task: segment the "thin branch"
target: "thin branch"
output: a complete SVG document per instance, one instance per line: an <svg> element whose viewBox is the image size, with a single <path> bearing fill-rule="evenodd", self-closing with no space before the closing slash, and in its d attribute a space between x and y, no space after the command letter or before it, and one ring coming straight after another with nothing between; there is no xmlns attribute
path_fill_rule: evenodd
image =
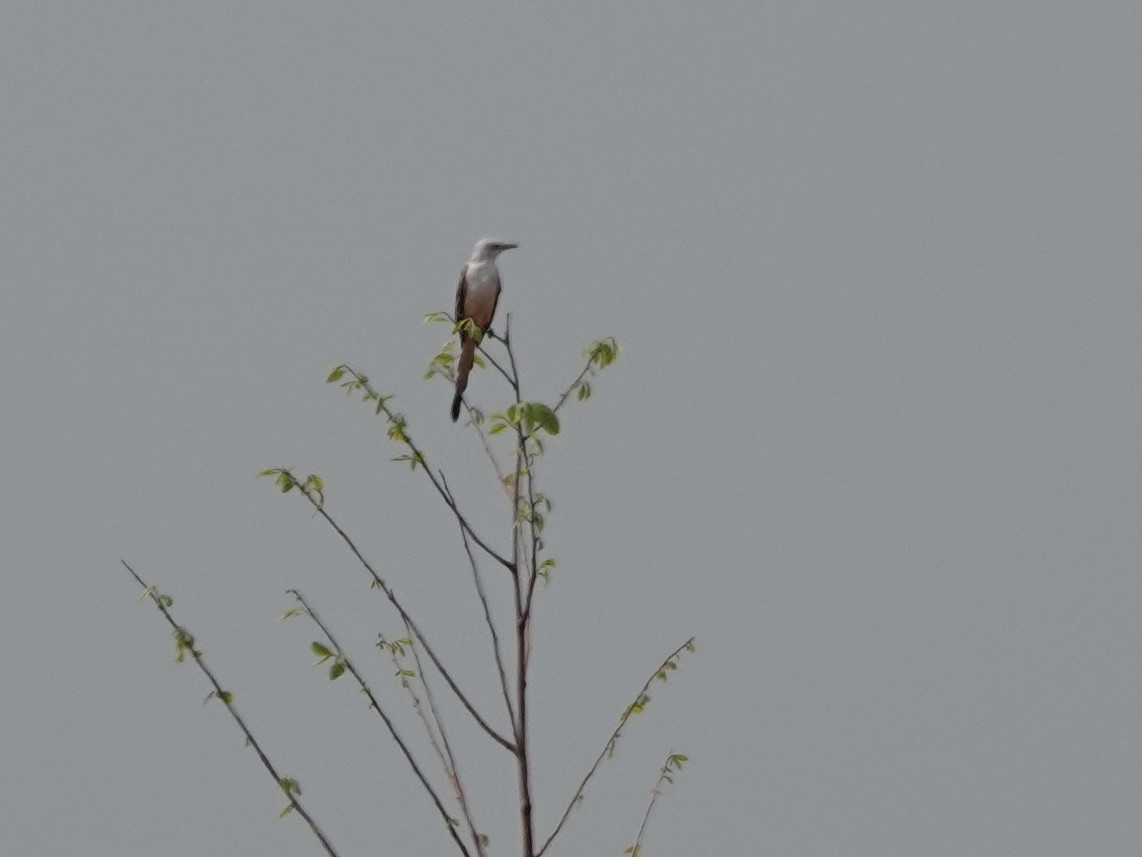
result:
<svg viewBox="0 0 1142 857"><path fill-rule="evenodd" d="M552 411L557 412L565 404L572 392L580 388L586 378L595 376L599 370L611 364L617 357L619 353L619 345L612 336L606 339L597 341L587 350L587 362L583 369L563 393Z"/></svg>
<svg viewBox="0 0 1142 857"><path fill-rule="evenodd" d="M461 527L462 539L472 572L474 584L483 609L484 616L491 638L495 662L500 680L501 688L508 713L514 728L515 720L515 713L512 703L498 634L476 560L469 541L466 531ZM442 472L440 476L445 488L450 494L450 489Z"/></svg>
<svg viewBox="0 0 1142 857"><path fill-rule="evenodd" d="M455 756L431 688L427 680L415 642L411 647L416 668L416 676L424 690L429 709L444 751L441 760L443 767L453 786L455 796L465 818L475 848L479 857L484 857L485 853L484 838L478 831L472 815ZM429 725L417 700L416 708L431 736ZM409 692L416 701L415 691L408 685ZM439 755L441 749L433 742Z"/></svg>
<svg viewBox="0 0 1142 857"><path fill-rule="evenodd" d="M283 777L277 770L233 704L231 693L225 690L205 662L203 655L194 645L193 636L175 621L169 607L171 601L157 592L154 587L148 586L125 560L120 560L124 567L144 590L172 628L178 641L180 655L187 651L213 687L213 695L222 703L245 737L246 743L254 749L263 766L286 797L291 808L306 822L326 853L333 857L337 857L337 853L316 822L299 800L300 788L295 794L296 782Z"/></svg>
<svg viewBox="0 0 1142 857"><path fill-rule="evenodd" d="M415 466L419 464L434 487L457 519L458 523L467 531L474 542L490 556L510 571L514 570L511 562L487 544L471 526L455 501L446 491L428 464L427 458L405 429L404 419L390 409L387 404L387 400L372 388L366 376L358 372L350 366L344 364L334 370L333 378L340 369L349 372L354 378L352 389L364 389L367 400L376 400L378 413L384 413L390 425L390 436L406 445L412 454L411 460Z"/></svg>
<svg viewBox="0 0 1142 857"><path fill-rule="evenodd" d="M481 353L501 374L509 383L513 383L513 379L509 374L495 359L488 351L484 349L481 343L476 346ZM498 341L507 346L509 341L506 337L511 332L504 337L499 336L490 329L485 332L485 336L493 340ZM510 324L510 315L508 313L505 330Z"/></svg>
<svg viewBox="0 0 1142 857"><path fill-rule="evenodd" d="M676 669L676 659L685 651L693 651L694 638L690 638L670 654L651 675L641 688L634 701L624 711L617 726L580 783L555 828L535 855L541 857L561 830L573 809L582 796L585 788L605 758L613 752L621 733L631 716L644 708L649 698L647 693L652 683L657 679L664 679L668 670Z"/></svg>
<svg viewBox="0 0 1142 857"><path fill-rule="evenodd" d="M403 650L402 641L389 642L381 635L377 645L381 648L388 648L390 655L390 660L396 669L402 685L410 697L413 708L425 729L430 745L437 756L446 777L451 781L453 773L440 742L439 732L425 713L423 704L408 679L408 675L413 674L412 670L406 670L399 658ZM407 640L410 649L415 648L415 643L411 638Z"/></svg>
<svg viewBox="0 0 1142 857"><path fill-rule="evenodd" d="M492 465L497 477L498 484L510 500L510 492L506 478L498 461L495 456L481 422L471 418L470 423L477 432L484 451ZM470 417L476 409L469 405L465 400L464 405L468 412Z"/></svg>
<svg viewBox="0 0 1142 857"><path fill-rule="evenodd" d="M552 410L556 413L565 404L571 394L591 371L593 365L591 360L588 360L587 364L577 377L563 393Z"/></svg>
<svg viewBox="0 0 1142 857"><path fill-rule="evenodd" d="M439 796L413 756L409 748L384 710L368 685L328 628L298 590L291 589L287 591L300 603L311 620L316 624L336 653L338 661L355 680L384 724L439 812L450 835L457 846L466 857L470 857L470 853L457 833L450 817Z"/></svg>
<svg viewBox="0 0 1142 857"><path fill-rule="evenodd" d="M533 551L530 564L525 553L526 581L521 573L515 574L514 585L517 655L515 741L518 749L517 762L523 853L524 857L535 857L535 836L528 739L528 673L530 657L530 610L526 593L533 587L536 574ZM514 480L513 529L513 565L520 570L521 533L519 509L520 487L524 464L528 463L528 489L530 497L530 463L527 453L527 437L521 420L516 423L517 446ZM511 314L505 319L505 333L503 340L508 356L511 373L509 379L517 406L522 401L519 371L511 341Z"/></svg>
<svg viewBox="0 0 1142 857"><path fill-rule="evenodd" d="M666 784L673 783L671 772L677 770L681 770L682 764L686 761L686 757L672 752L667 757L659 772L659 776L651 793L651 797L639 828L634 845L627 849L625 853L629 853L633 857L638 857L641 851L641 842L649 821L652 811Z"/></svg>
<svg viewBox="0 0 1142 857"><path fill-rule="evenodd" d="M458 699L473 718L490 737L510 752L516 753L516 746L491 726L475 708L444 666L415 622L396 597L393 591L364 556L352 540L328 513L325 509L323 499L315 495L313 490L293 476L290 471L283 469L279 472L288 475L294 485L311 504L319 515L334 529L372 578L374 583L394 606L401 618L410 628L439 672Z"/></svg>

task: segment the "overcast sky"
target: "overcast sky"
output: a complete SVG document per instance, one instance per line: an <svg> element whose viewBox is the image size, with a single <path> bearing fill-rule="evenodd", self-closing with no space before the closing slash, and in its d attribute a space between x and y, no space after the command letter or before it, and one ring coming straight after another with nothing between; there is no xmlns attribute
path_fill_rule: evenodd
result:
<svg viewBox="0 0 1142 857"><path fill-rule="evenodd" d="M450 853L432 809L350 685L311 667L310 627L274 621L300 587L398 710L402 702L373 640L401 629L342 545L310 511L254 475L280 464L325 477L329 506L492 710L497 702L457 531L425 481L387 460L397 453L368 409L323 383L330 366L348 360L389 393L490 539L505 545L505 512L475 434L448 421L449 390L419 377L448 332L420 319L451 304L459 266L482 234L520 243L500 263L528 396L550 402L578 371L586 343L613 334L626 349L588 404L569 406L538 477L555 503L547 540L561 567L536 616L534 702L538 826L545 833L649 669L691 634L699 644L604 767L552 856L618 854L633 841L658 765L671 749L693 760L663 797L644 844L645 855L1131 855L1142 838L1140 422L1142 14L1136 2L1009 2L313 3L45 3L8 7L1 17L0 343L3 386L0 621L0 829L12 855L314 855L318 848L298 818L277 819L283 800L193 667L174 665L169 632L117 563L123 558L164 591L282 770L301 780L304 798L342 855ZM516 853L514 778L504 755L458 725L478 812L497 856ZM493 409L507 394L486 371L468 387L472 401Z"/></svg>

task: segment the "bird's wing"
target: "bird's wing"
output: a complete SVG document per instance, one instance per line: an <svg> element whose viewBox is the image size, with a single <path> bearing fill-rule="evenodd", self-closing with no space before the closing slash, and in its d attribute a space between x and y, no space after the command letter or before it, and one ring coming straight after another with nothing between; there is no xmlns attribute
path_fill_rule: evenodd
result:
<svg viewBox="0 0 1142 857"><path fill-rule="evenodd" d="M467 289L467 266L461 269L456 295L455 318L455 322L458 323L465 317L465 308Z"/></svg>

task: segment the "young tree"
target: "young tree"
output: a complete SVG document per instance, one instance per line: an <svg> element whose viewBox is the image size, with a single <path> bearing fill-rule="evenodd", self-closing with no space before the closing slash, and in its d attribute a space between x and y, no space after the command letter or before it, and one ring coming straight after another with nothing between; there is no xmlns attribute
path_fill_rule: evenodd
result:
<svg viewBox="0 0 1142 857"><path fill-rule="evenodd" d="M491 368L506 382L511 395L506 407L489 415L465 403L471 427L492 464L510 507L510 551L499 550L473 525L452 492L447 479L413 438L406 418L393 408L393 397L379 392L366 375L345 363L334 368L326 379L366 402L385 423L388 437L402 449L394 459L422 474L454 519L471 573L488 639L507 727L492 725L505 718L482 712L393 589L337 520L326 502L324 481L316 474L300 476L287 467L262 471L284 493L298 493L339 537L369 577L370 584L392 605L404 631L398 639L381 638L379 646L392 661L399 681L424 729L424 745L415 748L396 729L388 702L384 702L308 600L299 591L290 590L297 604L285 616L309 618L321 637L310 645L333 680L348 676L359 687L442 820L442 827L463 857L486 857L490 844L475 819L472 796L461 773L444 706L438 703L432 684L441 681L479 731L514 760L521 856L543 857L560 834L603 761L611 756L630 719L647 708L651 684L667 679L684 653L694 651L692 638L671 652L652 672L625 709L550 830L537 830L533 802L533 756L530 743L529 675L534 602L539 585L548 579L557 562L546 551L543 534L551 503L537 483L537 469L547 440L560 433L560 412L571 399L590 399L595 374L613 364L620 351L613 337L595 342L586 351L583 369L550 406L524 396L508 317L502 338L437 312L426 320L448 323L480 341L477 365ZM194 660L213 687L207 697L223 704L287 799L282 815L295 812L304 819L327 854L338 853L302 803L299 781L281 774L237 710L232 696L209 669L192 635L173 618L173 600L145 582L123 562L174 630L177 661ZM501 569L509 580L511 628L496 623L478 559L482 556ZM626 853L637 855L652 810L660 794L688 757L671 751L664 761L636 838ZM456 364L451 341L431 361L424 377L454 381ZM427 749L443 773L448 792L435 786L422 757ZM506 438L509 464L502 464L494 450ZM489 339L499 346L493 355Z"/></svg>

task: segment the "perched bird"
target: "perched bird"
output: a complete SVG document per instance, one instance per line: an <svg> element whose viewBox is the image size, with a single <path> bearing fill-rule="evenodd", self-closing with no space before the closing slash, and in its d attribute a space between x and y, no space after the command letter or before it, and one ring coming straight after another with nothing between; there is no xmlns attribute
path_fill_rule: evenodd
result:
<svg viewBox="0 0 1142 857"><path fill-rule="evenodd" d="M461 272L456 297L455 319L458 324L463 320L470 319L482 333L489 329L496 309L501 289L501 279L495 263L497 256L504 251L518 247L518 245L485 238L477 242L467 262ZM454 422L458 420L463 396L473 362L478 340L461 330L460 353L457 367L454 396L451 407L451 417Z"/></svg>

